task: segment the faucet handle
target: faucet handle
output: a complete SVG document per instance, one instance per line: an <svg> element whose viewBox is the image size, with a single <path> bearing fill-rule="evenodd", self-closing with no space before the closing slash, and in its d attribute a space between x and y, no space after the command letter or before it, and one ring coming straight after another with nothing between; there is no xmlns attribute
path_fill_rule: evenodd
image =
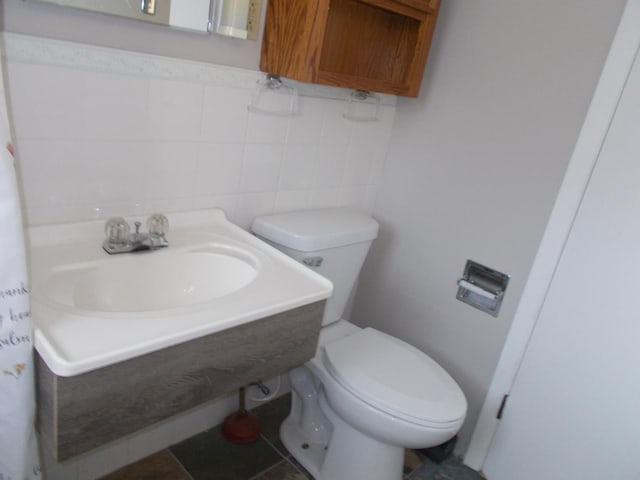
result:
<svg viewBox="0 0 640 480"><path fill-rule="evenodd" d="M153 214L146 220L146 226L149 234L164 237L169 230L169 224L168 220L166 216L162 214Z"/></svg>
<svg viewBox="0 0 640 480"><path fill-rule="evenodd" d="M122 245L126 244L129 238L130 230L130 226L124 218L120 217L112 217L106 222L104 232L109 243L116 245Z"/></svg>

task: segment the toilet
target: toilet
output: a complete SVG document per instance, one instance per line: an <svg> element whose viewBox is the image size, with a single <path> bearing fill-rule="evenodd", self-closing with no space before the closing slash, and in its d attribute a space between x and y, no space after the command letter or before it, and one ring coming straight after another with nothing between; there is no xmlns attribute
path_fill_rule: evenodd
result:
<svg viewBox="0 0 640 480"><path fill-rule="evenodd" d="M333 282L335 291L326 306L315 357L289 373L292 395L291 411L280 427L281 440L293 457L311 473L316 480L402 480L405 448L425 448L442 444L454 436L462 426L468 408L464 394L448 373L426 354L405 342L372 328L361 328L343 319L343 314L372 241L378 236L378 223L369 216L348 208L329 208L261 216L253 220L252 231L261 239L313 269Z"/></svg>

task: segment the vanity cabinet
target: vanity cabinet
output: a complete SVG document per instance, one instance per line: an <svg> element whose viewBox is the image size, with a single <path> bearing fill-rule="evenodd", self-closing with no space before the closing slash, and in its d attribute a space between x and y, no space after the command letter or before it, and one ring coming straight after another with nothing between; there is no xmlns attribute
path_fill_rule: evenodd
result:
<svg viewBox="0 0 640 480"><path fill-rule="evenodd" d="M440 5L439 0L268 0L266 21L262 47L260 67L263 71L300 81L414 97L418 95Z"/></svg>
<svg viewBox="0 0 640 480"><path fill-rule="evenodd" d="M37 425L41 442L50 450L57 461L63 461L119 439L211 400L236 392L239 387L282 374L312 358L315 353L325 305L324 301L303 306L115 364L75 376L61 377L52 372L40 356L36 354L36 376L38 415Z"/></svg>

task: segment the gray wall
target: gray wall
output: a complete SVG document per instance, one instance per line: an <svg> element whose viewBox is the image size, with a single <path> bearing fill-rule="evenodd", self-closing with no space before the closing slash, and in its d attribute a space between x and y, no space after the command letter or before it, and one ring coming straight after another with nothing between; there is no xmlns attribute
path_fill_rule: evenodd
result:
<svg viewBox="0 0 640 480"><path fill-rule="evenodd" d="M606 5L596 0L576 0L527 2L523 0L445 0L420 98L400 100L389 153L374 213L383 226L364 270L353 310L357 323L373 325L417 345L443 364L463 387L470 404L469 417L461 435L461 451L465 448L485 394L541 236L618 21L625 0L610 0ZM259 42L245 42L213 35L199 35L86 12L73 11L27 1L6 0L1 3L3 30L253 69L258 69ZM455 284L468 257L513 275L501 317L494 319L455 300Z"/></svg>
<svg viewBox="0 0 640 480"><path fill-rule="evenodd" d="M459 451L465 451L553 203L596 84L625 2L621 0L606 2L578 0L528 2L523 0L444 0L421 96L416 100L400 99L386 165L373 213L381 223L381 232L365 267L353 310L356 323L374 326L415 344L442 364L460 384L469 399L468 419L460 437ZM494 318L455 300L456 284L468 257L513 276L500 317Z"/></svg>
<svg viewBox="0 0 640 480"><path fill-rule="evenodd" d="M260 56L260 41L246 41L213 34L199 34L107 15L37 2L33 0L0 0L0 30L121 49L257 70ZM267 2L263 0L262 15L264 16ZM262 21L258 39L262 37Z"/></svg>

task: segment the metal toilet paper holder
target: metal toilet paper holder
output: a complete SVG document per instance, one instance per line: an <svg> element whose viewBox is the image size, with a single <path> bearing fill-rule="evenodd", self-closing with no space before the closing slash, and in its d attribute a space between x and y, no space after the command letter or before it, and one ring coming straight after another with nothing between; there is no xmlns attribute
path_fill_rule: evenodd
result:
<svg viewBox="0 0 640 480"><path fill-rule="evenodd" d="M458 281L457 299L493 316L497 317L499 313L509 281L510 276L480 264L471 260L467 260L463 275Z"/></svg>

